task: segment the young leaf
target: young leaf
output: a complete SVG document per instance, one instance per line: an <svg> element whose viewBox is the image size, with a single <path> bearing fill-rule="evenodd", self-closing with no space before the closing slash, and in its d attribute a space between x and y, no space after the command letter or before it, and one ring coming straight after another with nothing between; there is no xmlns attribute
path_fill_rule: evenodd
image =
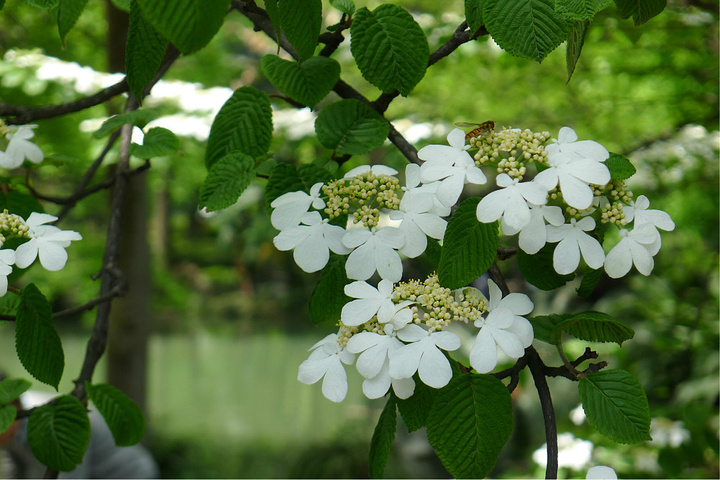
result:
<svg viewBox="0 0 720 480"><path fill-rule="evenodd" d="M568 314L549 314L551 315L543 316L527 317L528 321L532 324L535 339L548 343L555 344L551 338L552 333L556 326L560 324L572 315Z"/></svg>
<svg viewBox="0 0 720 480"><path fill-rule="evenodd" d="M624 19L628 18L632 15L636 27L646 22L663 11L667 4L667 0L615 0L619 16Z"/></svg>
<svg viewBox="0 0 720 480"><path fill-rule="evenodd" d="M344 290L345 285L351 283L345 272L345 263L347 257L332 254L325 268L321 271L320 276L312 293L309 304L310 316L311 321L316 325L336 325L340 317L341 311L344 305L351 300L345 295Z"/></svg>
<svg viewBox="0 0 720 480"><path fill-rule="evenodd" d="M335 8L340 11L350 16L354 14L356 8L353 0L330 0L330 4Z"/></svg>
<svg viewBox="0 0 720 480"><path fill-rule="evenodd" d="M335 150L336 155L353 154L365 154L376 148L380 147L389 134L389 125L385 119L365 103L354 99L346 99L332 104L321 110L315 122L315 130L319 140L325 147Z"/></svg>
<svg viewBox="0 0 720 480"><path fill-rule="evenodd" d="M143 16L162 36L171 42L183 53L188 54L196 51L207 45L221 27L228 9L230 0L137 0L141 8Z"/></svg>
<svg viewBox="0 0 720 480"><path fill-rule="evenodd" d="M581 401L586 415L590 423L600 432L616 442L627 444L650 440L649 430L651 421L647 398L643 388L637 379L629 372L617 369L611 369L588 374L580 379L578 387Z"/></svg>
<svg viewBox="0 0 720 480"><path fill-rule="evenodd" d="M273 85L293 99L305 105L312 107L325 97L332 89L340 75L340 65L333 59L326 57L312 57L299 64L295 62L282 59L275 55L264 55L261 61L262 70Z"/></svg>
<svg viewBox="0 0 720 480"><path fill-rule="evenodd" d="M595 270L589 269L584 272L581 282L580 286L576 289L579 297L588 297L594 290L597 285L604 274L604 270L601 268Z"/></svg>
<svg viewBox="0 0 720 480"><path fill-rule="evenodd" d="M136 0L132 0L130 10L125 59L127 82L131 90L137 99L141 102L143 89L154 77L162 61L168 42L143 17Z"/></svg>
<svg viewBox="0 0 720 480"><path fill-rule="evenodd" d="M625 157L619 154L611 153L609 157L605 162L605 164L608 168L611 175L611 179L618 180L624 180L629 178L636 173L636 169L632 163Z"/></svg>
<svg viewBox="0 0 720 480"><path fill-rule="evenodd" d="M555 0L518 0L514 1L500 0L485 0L483 7L483 16L486 27L493 39L501 48L518 57L533 59L540 62L552 51L567 39L570 28L566 20L559 16L554 9Z"/></svg>
<svg viewBox="0 0 720 480"><path fill-rule="evenodd" d="M415 390L412 396L404 400L397 399L397 405L400 412L409 432L415 431L423 427L427 426L428 420L433 403L439 391L422 383L416 375L415 380Z"/></svg>
<svg viewBox="0 0 720 480"><path fill-rule="evenodd" d="M481 198L475 197L463 201L451 217L448 223L441 252L438 273L440 284L448 288L455 289L465 286L487 271L497 257L498 235L498 222L486 223L477 222L476 209Z"/></svg>
<svg viewBox="0 0 720 480"><path fill-rule="evenodd" d="M139 407L119 389L107 384L92 385L86 382L86 390L90 399L104 418L114 438L116 445L121 446L129 446L138 443L142 438L145 432L145 420Z"/></svg>
<svg viewBox="0 0 720 480"><path fill-rule="evenodd" d="M266 94L252 87L247 86L237 89L221 108L213 122L207 144L205 160L206 167L210 169L215 163L230 152L237 150L255 158L265 155L269 148L272 136L272 113L269 99Z"/></svg>
<svg viewBox="0 0 720 480"><path fill-rule="evenodd" d="M570 80L574 72L584 44L584 40L590 24L590 20L579 20L572 23L572 26L568 37L568 41L566 51L566 63L568 75L568 83Z"/></svg>
<svg viewBox="0 0 720 480"><path fill-rule="evenodd" d="M561 335L563 331L579 339L591 342L614 342L621 346L624 341L631 339L634 335L633 329L623 321L601 312L589 311L575 314L574 314L555 326L550 335L550 343L557 344L560 342Z"/></svg>
<svg viewBox="0 0 720 480"><path fill-rule="evenodd" d="M564 18L570 20L592 20L596 13L608 7L612 4L612 0L555 0L555 11Z"/></svg>
<svg viewBox="0 0 720 480"><path fill-rule="evenodd" d="M7 405L14 401L23 393L31 387L31 382L21 378L8 378L0 382L0 405Z"/></svg>
<svg viewBox="0 0 720 480"><path fill-rule="evenodd" d="M5 295L2 297L0 297L0 314L11 315L15 315L20 304L20 298L16 295Z"/></svg>
<svg viewBox="0 0 720 480"><path fill-rule="evenodd" d="M322 4L321 0L279 0L277 3L280 15L282 29L287 39L295 49L298 56L298 61L302 62L314 55L315 48L317 45L322 23Z"/></svg>
<svg viewBox="0 0 720 480"><path fill-rule="evenodd" d="M293 191L306 191L303 183L299 175L295 166L287 163L278 163L272 170L265 188L265 196L266 208L271 209L270 205L275 199L284 194Z"/></svg>
<svg viewBox="0 0 720 480"><path fill-rule="evenodd" d="M64 369L64 354L60 338L57 332L53 321L51 307L47 300L35 285L30 283L22 291L20 304L17 313L15 325L15 338L17 355L24 367L33 377L42 382L57 388Z"/></svg>
<svg viewBox="0 0 720 480"><path fill-rule="evenodd" d="M200 207L204 207L209 211L214 211L226 208L234 204L248 186L255 175L254 159L241 151L232 151L212 165L205 180L200 189L199 195L200 201Z"/></svg>
<svg viewBox="0 0 720 480"><path fill-rule="evenodd" d="M72 471L82 460L90 440L90 422L85 408L79 400L70 395L62 395L54 400L52 404L47 404L35 409L29 418L27 430L28 440L34 456L49 468L60 471Z"/></svg>
<svg viewBox="0 0 720 480"><path fill-rule="evenodd" d="M391 394L379 418L371 440L369 459L369 470L370 478L383 478L384 471L395 436L397 425L397 420L396 397Z"/></svg>
<svg viewBox="0 0 720 480"><path fill-rule="evenodd" d="M57 13L57 21L59 33L64 49L65 47L65 38L67 34L75 24L79 18L89 0L60 0L58 4Z"/></svg>
<svg viewBox="0 0 720 480"><path fill-rule="evenodd" d="M429 416L427 430L428 440L450 474L457 478L484 478L493 470L500 452L512 432L512 410L510 393L501 381L489 375L464 374L455 377L438 393Z"/></svg>
<svg viewBox="0 0 720 480"><path fill-rule="evenodd" d="M0 435L11 427L16 418L17 412L17 407L14 405L5 405L0 408Z"/></svg>
<svg viewBox="0 0 720 480"><path fill-rule="evenodd" d="M519 249L517 255L518 266L521 272L527 281L539 289L548 291L562 286L566 283L574 278L575 274L561 275L555 272L553 265L553 254L555 246L552 244L546 244L537 254L530 255Z"/></svg>
<svg viewBox="0 0 720 480"><path fill-rule="evenodd" d="M135 125L142 129L151 121L157 118L159 114L154 110L145 108L136 110L116 115L115 115L104 121L99 129L93 133L93 137L98 139L108 135L118 128L126 124L130 124Z"/></svg>
<svg viewBox="0 0 720 480"><path fill-rule="evenodd" d="M465 14L468 25L471 31L476 32L482 27L484 26L484 22L482 13L484 0L465 0Z"/></svg>
<svg viewBox="0 0 720 480"><path fill-rule="evenodd" d="M365 7L358 10L351 26L351 52L364 78L384 92L389 93L396 89L404 96L408 95L417 83L424 77L429 58L429 46L423 30L406 10L394 4L382 4L372 12Z"/></svg>
<svg viewBox="0 0 720 480"><path fill-rule="evenodd" d="M136 157L145 159L168 155L176 154L180 148L179 140L172 131L161 127L155 127L148 130L143 139L143 144L139 145L134 143L130 145L130 153Z"/></svg>

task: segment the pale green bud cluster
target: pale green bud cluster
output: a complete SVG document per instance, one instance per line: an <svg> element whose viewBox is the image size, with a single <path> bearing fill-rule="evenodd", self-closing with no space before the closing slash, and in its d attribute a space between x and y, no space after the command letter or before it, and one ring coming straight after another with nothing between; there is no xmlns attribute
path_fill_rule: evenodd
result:
<svg viewBox="0 0 720 480"><path fill-rule="evenodd" d="M470 145L478 149L474 156L475 162L478 167L491 163L497 163L497 173L505 173L514 178L522 179L526 172L526 164L532 162L545 162L547 155L543 145L551 138L550 132L533 132L528 129L524 130L505 128L499 131L494 131L488 135L470 138Z"/></svg>
<svg viewBox="0 0 720 480"><path fill-rule="evenodd" d="M20 216L8 212L8 210L4 210L0 215L0 246L8 238L18 237L21 238L29 238L28 233L29 228Z"/></svg>
<svg viewBox="0 0 720 480"><path fill-rule="evenodd" d="M357 326L347 326L339 322L339 327L338 336L337 340L339 345L343 348L347 347L347 343L352 336L356 334L359 330Z"/></svg>
<svg viewBox="0 0 720 480"><path fill-rule="evenodd" d="M360 223L369 228L376 227L379 223L381 209L398 210L400 203L400 199L398 195L400 191L399 179L386 175L376 175L370 171L366 171L357 175L351 179L340 179L323 186L323 192L328 198L324 211L330 219L345 215L352 215L354 223Z"/></svg>

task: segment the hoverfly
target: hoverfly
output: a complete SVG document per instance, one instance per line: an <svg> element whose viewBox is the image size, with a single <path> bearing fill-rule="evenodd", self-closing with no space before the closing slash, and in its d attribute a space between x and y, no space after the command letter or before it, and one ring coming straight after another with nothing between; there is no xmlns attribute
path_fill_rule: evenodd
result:
<svg viewBox="0 0 720 480"><path fill-rule="evenodd" d="M494 129L495 124L494 121L488 121L481 123L461 122L455 123L455 126L460 127L477 127L467 133L465 137L466 141L474 137L484 137L490 134Z"/></svg>

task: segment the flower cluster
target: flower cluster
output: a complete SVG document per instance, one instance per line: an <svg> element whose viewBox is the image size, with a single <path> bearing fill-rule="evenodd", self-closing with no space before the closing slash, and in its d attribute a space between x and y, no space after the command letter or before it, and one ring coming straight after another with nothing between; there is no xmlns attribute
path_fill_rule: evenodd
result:
<svg viewBox="0 0 720 480"><path fill-rule="evenodd" d="M511 358L520 358L533 339L532 325L523 316L531 312L534 306L526 295L514 293L502 298L500 290L493 282L489 281L490 301L476 288L466 287L454 291L441 286L436 275L432 275L423 282L412 281L395 284L385 279L381 280L376 288L364 281L356 281L345 286L345 294L354 299L343 306L338 333L329 335L312 347L310 357L300 365L298 380L309 385L323 379L322 392L329 399L338 403L345 398L348 388L345 366L354 364L364 379L362 390L367 397L373 399L383 397L391 387L399 398L406 399L414 393L416 372L420 381L434 388L443 388L452 378L451 364L443 352L457 350L462 344L459 336L446 328L454 323L472 324L476 330L476 337L470 353L470 365L479 373L487 373L495 368L498 358L498 347Z"/></svg>
<svg viewBox="0 0 720 480"><path fill-rule="evenodd" d="M6 126L0 120L0 135L4 136L8 141L5 151L0 151L0 167L11 169L21 166L25 159L37 164L43 161L44 156L42 150L36 145L29 141L34 135L33 129L37 125Z"/></svg>

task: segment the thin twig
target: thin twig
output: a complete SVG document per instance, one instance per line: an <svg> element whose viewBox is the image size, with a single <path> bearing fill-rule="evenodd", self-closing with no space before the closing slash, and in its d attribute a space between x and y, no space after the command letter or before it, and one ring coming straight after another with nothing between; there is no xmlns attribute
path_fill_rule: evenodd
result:
<svg viewBox="0 0 720 480"><path fill-rule="evenodd" d="M509 377L511 379L507 387L509 392L512 393L518 385L519 381L519 372L523 370L527 365L529 360L529 356L530 355L526 354L519 358L514 366L496 373L492 374L495 378L502 379Z"/></svg>

